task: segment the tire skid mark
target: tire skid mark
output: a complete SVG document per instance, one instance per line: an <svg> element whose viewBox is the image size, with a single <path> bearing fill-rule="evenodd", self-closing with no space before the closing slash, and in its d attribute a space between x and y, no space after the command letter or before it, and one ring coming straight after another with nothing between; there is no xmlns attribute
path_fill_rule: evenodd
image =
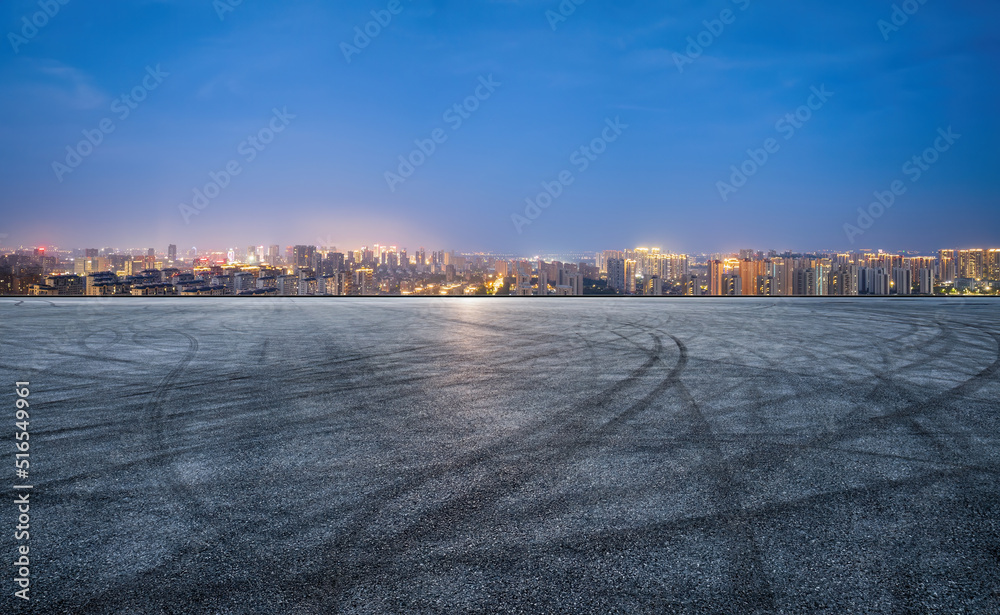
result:
<svg viewBox="0 0 1000 615"><path fill-rule="evenodd" d="M364 506L347 531L334 541L334 551L339 554L351 553L369 528L371 516L384 506L387 499L395 500L414 492L426 483L459 471L466 471L479 466L494 467L491 476L473 486L467 491L415 516L400 533L382 537L376 545L366 544L362 546L369 555L363 558L332 562L323 569L354 570L339 575L339 581L325 578L314 580L331 590L332 607L365 575L391 568L399 554L398 544L411 544L433 530L434 525L430 520L441 518L461 518L470 510L479 510L488 506L482 502L497 504L503 496L514 493L538 475L567 462L591 445L593 434L584 430L570 408L549 416L548 420L514 434L490 446L488 450L478 449L447 463L436 466L434 471L417 471L417 477L390 487L391 495L381 490L368 497L373 507ZM654 355L625 378L606 389L591 402L592 409L612 406L622 392L640 380L661 359ZM654 394L649 394L634 405L644 408L649 405ZM518 458L516 470L510 468L510 457ZM518 450L518 444L528 442L528 450ZM374 550L381 556L373 560L370 555ZM544 433L541 441L532 438ZM367 569L363 575L359 567Z"/></svg>
<svg viewBox="0 0 1000 615"><path fill-rule="evenodd" d="M446 501L444 507L427 512L405 530L399 543L394 543L392 538L377 540L359 540L366 530L375 529L371 517L380 512L379 503L374 503L363 510L361 506L351 506L350 514L361 515L368 511L370 518L352 522L356 530L352 537L341 538L338 531L331 542L324 544L323 551L336 551L326 557L318 577L312 582L315 588L324 583L330 588L329 575L334 572L353 578L333 585L346 591L366 583L389 571L396 573L395 578L419 575L417 570L399 570L400 551L407 553L425 537L437 535L448 522L469 523L476 521L471 516L484 510L483 502L496 504L497 493L515 493L526 482L517 473L521 470L512 464L526 457L522 451L517 450L515 436L522 436L526 433L543 433L547 426L558 420L573 419L568 410L545 417L542 426L532 425L533 429L513 434L509 439L468 453L442 464L426 467L426 471L404 472L399 481L382 492L381 507L393 506L396 499L406 497L431 479L453 476L484 464L494 464L500 467L495 476L489 476L474 486L477 496L457 498ZM888 490L909 484L917 484L927 476L953 476L957 469L941 472L933 472L908 480L870 483L861 488L831 492L787 502L771 503L756 510L741 510L738 505L738 483L724 483L724 473L715 478L724 487L723 497L733 497L734 508L716 510L716 514L623 530L609 530L576 538L563 545L562 540L545 548L574 548L593 554L595 546L615 551L656 546L672 539L673 534L686 528L703 531L708 527L736 533L740 552L734 561L744 563L760 557L750 524L770 519L777 514L786 513L799 507L820 508L841 497L858 497L871 493L871 489ZM469 561L482 565L486 561L496 561L501 558L515 563L532 554L513 548L504 547L501 553L481 554L472 560L471 554L444 555L446 561ZM579 442L559 447L556 460L577 454L582 447L607 445L591 433L577 435ZM757 609L766 604L766 578L756 578L756 573L740 587L757 597ZM700 425L706 429L704 433L685 439L702 443L709 443L721 450L721 444L730 441L712 431L703 414ZM295 537L298 527L284 527L275 531L264 530L269 539ZM537 471L551 458L547 455L537 455L527 460L528 472L533 468ZM339 558L365 549L372 545L377 549L349 559L347 565ZM311 528L323 522L322 515L301 520ZM618 399L619 395L613 395L596 410L606 409ZM234 588L219 585L217 581L206 579L206 586L229 590ZM249 550L234 549L233 558L254 554ZM650 350L630 338L629 343L648 355ZM767 455L757 454L758 467L766 466ZM365 366L339 366L354 374ZM160 567L160 575L173 567L174 559ZM344 606L336 596L328 596L328 604ZM631 384L648 381L648 374L643 372ZM663 364L663 358L656 357L650 367ZM693 402L693 395L678 379L679 383ZM782 443L773 443L777 447L797 445ZM593 351L594 346L585 342L587 349ZM700 424L692 417L693 428ZM310 599L321 600L319 596L309 595ZM251 528L260 536L261 528ZM662 604L663 597L657 596L658 603ZM138 593L150 588L137 588ZM411 477L417 482L407 482Z"/></svg>
<svg viewBox="0 0 1000 615"><path fill-rule="evenodd" d="M868 497L873 493L894 492L903 487L921 487L925 479L953 479L967 470L959 468L945 468L929 471L926 475L897 479L887 479L875 481L862 486L837 489L776 502L767 502L757 506L731 510L717 510L709 513L697 514L665 521L655 521L638 527L605 529L569 537L559 537L558 543L551 546L578 551L589 551L595 548L607 550L621 549L625 546L635 549L641 549L660 546L672 536L684 532L726 528L736 516L743 522L753 524L772 523L796 510L821 510L829 507L832 502Z"/></svg>
<svg viewBox="0 0 1000 615"><path fill-rule="evenodd" d="M180 511L196 523L205 516L200 513L201 502L195 492L185 484L173 462L182 451L168 443L165 425L167 418L164 406L166 400L174 389L176 383L198 352L199 344L195 337L183 331L174 329L170 331L187 339L188 347L179 361L160 381L150 396L141 413L142 418L152 426L152 447L158 452L146 460L152 462L162 459L167 467L166 481L168 490L175 498L180 507ZM207 545L198 538L193 540L175 550L170 558L159 565L156 569L183 567L201 551L206 549ZM97 594L93 594L80 606L80 610L91 608L104 610L108 608L109 592L104 592ZM134 582L129 584L131 589L141 591L149 587L137 588ZM191 534L198 537L206 530L196 530ZM200 550L194 547L194 540L201 544ZM141 576L147 576L152 571L147 571Z"/></svg>
<svg viewBox="0 0 1000 615"><path fill-rule="evenodd" d="M714 485L712 499L724 527L735 544L736 556L731 558L731 565L743 564L747 569L745 574L735 570L730 577L732 593L752 601L750 605L757 612L773 612L775 608L775 596L763 562L763 557L751 523L741 512L743 508L739 494L735 493L734 486L739 484L738 478L740 474L731 458L727 456L720 442L714 434L710 423L689 389L682 381L678 380L677 390L688 412L688 420L692 431L720 461L718 468L711 472ZM687 350L683 342L675 337L677 344L686 354Z"/></svg>

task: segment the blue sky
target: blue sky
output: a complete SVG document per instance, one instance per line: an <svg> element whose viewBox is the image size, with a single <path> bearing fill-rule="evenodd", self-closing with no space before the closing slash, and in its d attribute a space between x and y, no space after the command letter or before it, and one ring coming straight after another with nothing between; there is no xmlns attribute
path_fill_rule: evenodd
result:
<svg viewBox="0 0 1000 615"><path fill-rule="evenodd" d="M880 30L879 20L891 21L893 2L850 0L834 4L750 0L702 2L585 2L558 22L559 1L403 0L385 27L370 24L390 0L334 2L246 0L220 14L219 0L149 0L51 3L60 8L33 33L23 25L41 10L38 2L8 1L0 11L5 41L0 53L1 229L7 245L231 247L255 244L328 243L348 247L383 242L402 246L533 253L656 245L680 251L709 252L743 249L924 249L1000 246L998 87L1000 5L976 1L927 0L894 31ZM852 243L844 227L897 179L907 190ZM779 146L741 187L720 197L720 185L770 138ZM948 126L961 136L913 181L902 165L929 148ZM434 131L443 140L402 183L386 179ZM232 162L240 170L203 209L182 209ZM568 171L573 179L546 208L526 211L527 202ZM624 129L582 168L579 149L610 134L604 128L617 119ZM810 101L816 106L790 137L778 122ZM366 25L375 36L345 58L345 48ZM461 126L445 113L475 94ZM85 131L103 135L99 146L79 148ZM136 89L143 99L132 108L120 98ZM263 130L268 143L255 148L245 140ZM809 97L814 87L833 93L824 103ZM689 47L700 36L707 48Z"/></svg>

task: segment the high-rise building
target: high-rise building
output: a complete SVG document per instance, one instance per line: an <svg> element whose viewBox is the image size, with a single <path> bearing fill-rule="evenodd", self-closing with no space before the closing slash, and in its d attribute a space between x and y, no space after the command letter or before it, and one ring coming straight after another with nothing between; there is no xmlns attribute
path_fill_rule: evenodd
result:
<svg viewBox="0 0 1000 615"><path fill-rule="evenodd" d="M667 258L669 262L669 270L667 273L667 279L673 281L678 281L682 280L688 276L689 268L689 259L688 255L668 255Z"/></svg>
<svg viewBox="0 0 1000 615"><path fill-rule="evenodd" d="M709 260L709 294L712 296L721 296L723 293L723 283L722 279L725 272L724 267L724 263L720 260Z"/></svg>
<svg viewBox="0 0 1000 615"><path fill-rule="evenodd" d="M983 272L983 267L985 259L985 251L980 249L975 249L971 250L959 250L957 256L957 262L958 278L964 278L973 279L978 281L984 279Z"/></svg>
<svg viewBox="0 0 1000 615"><path fill-rule="evenodd" d="M909 268L901 267L897 267L892 269L892 292L897 295L908 295L912 294L912 273Z"/></svg>
<svg viewBox="0 0 1000 615"><path fill-rule="evenodd" d="M757 269L754 261L749 258L744 258L746 250L741 250L741 257L737 272L741 279L742 295L753 295L757 294L757 287L756 280L758 276ZM749 251L751 255L752 257L752 251Z"/></svg>
<svg viewBox="0 0 1000 615"><path fill-rule="evenodd" d="M662 279L658 276L654 276L649 278L645 285L644 294L651 296L660 296L663 294L662 283Z"/></svg>
<svg viewBox="0 0 1000 615"><path fill-rule="evenodd" d="M683 283L683 294L686 296L701 296L702 294L701 283L698 276L695 274L684 276Z"/></svg>
<svg viewBox="0 0 1000 615"><path fill-rule="evenodd" d="M336 272L346 270L345 254L338 252L332 252L327 254L327 256L324 260L324 269L329 276Z"/></svg>
<svg viewBox="0 0 1000 615"><path fill-rule="evenodd" d="M518 261L515 265L515 281L513 294L517 296L532 296L531 276L532 271L530 262L526 261Z"/></svg>
<svg viewBox="0 0 1000 615"><path fill-rule="evenodd" d="M957 271L955 257L955 250L940 250L938 260L938 280L942 283L948 283L953 282L956 278Z"/></svg>
<svg viewBox="0 0 1000 615"><path fill-rule="evenodd" d="M756 277L755 284L756 295L761 296L773 296L776 289L774 282L774 278L771 276L761 275Z"/></svg>
<svg viewBox="0 0 1000 615"><path fill-rule="evenodd" d="M167 258L168 262L172 263L177 260L177 246L173 244L169 244L167 252Z"/></svg>
<svg viewBox="0 0 1000 615"><path fill-rule="evenodd" d="M752 259L743 259L739 261L739 274L741 278L742 294L749 296L759 294L759 288L757 282L758 277L769 277L768 262L761 260L756 260Z"/></svg>
<svg viewBox="0 0 1000 615"><path fill-rule="evenodd" d="M608 274L608 264L610 259L615 259L624 260L626 257L622 251L611 250L607 250L599 255L598 264L601 274Z"/></svg>
<svg viewBox="0 0 1000 615"><path fill-rule="evenodd" d="M864 294L885 296L890 294L891 281L891 277L889 273L886 269L879 267L864 267L860 272Z"/></svg>
<svg viewBox="0 0 1000 615"><path fill-rule="evenodd" d="M727 274L724 274L721 279L721 295L726 296L740 296L743 294L742 289L742 277L737 273L731 273Z"/></svg>
<svg viewBox="0 0 1000 615"><path fill-rule="evenodd" d="M607 287L620 293L626 292L626 262L623 258L607 258L605 262L607 277Z"/></svg>
<svg viewBox="0 0 1000 615"><path fill-rule="evenodd" d="M575 273L577 274L572 274L567 277L567 284L571 289L571 294L574 296L583 296L583 283L584 277L582 273Z"/></svg>
<svg viewBox="0 0 1000 615"><path fill-rule="evenodd" d="M233 290L234 294L239 294L242 292L253 291L256 287L256 278L252 273L246 272L239 272L234 275Z"/></svg>
<svg viewBox="0 0 1000 615"><path fill-rule="evenodd" d="M278 290L278 294L284 296L297 296L299 293L299 282L300 280L298 275L283 275L277 277L276 286Z"/></svg>
<svg viewBox="0 0 1000 615"><path fill-rule="evenodd" d="M815 272L814 289L813 294L816 296L822 296L827 294L828 280L829 274L832 267L832 260L824 258L822 259L816 259L813 264Z"/></svg>
<svg viewBox="0 0 1000 615"><path fill-rule="evenodd" d="M296 274L301 268L310 268L315 270L316 266L316 260L317 250L315 246L295 245L292 251L292 266L293 270Z"/></svg>
<svg viewBox="0 0 1000 615"><path fill-rule="evenodd" d="M994 282L1000 281L1000 249L990 249L987 254L987 269L986 278Z"/></svg>
<svg viewBox="0 0 1000 615"><path fill-rule="evenodd" d="M792 294L796 296L816 296L816 269L809 267L799 267L794 270L794 277L793 290Z"/></svg>
<svg viewBox="0 0 1000 615"><path fill-rule="evenodd" d="M827 277L826 292L827 295L836 296L857 296L859 293L859 272L860 268L856 265L843 263L833 267Z"/></svg>
<svg viewBox="0 0 1000 615"><path fill-rule="evenodd" d="M374 282L374 270L370 268L361 268L354 271L354 293L363 296L369 296L377 294Z"/></svg>
<svg viewBox="0 0 1000 615"><path fill-rule="evenodd" d="M919 284L919 293L923 295L929 295L934 293L934 274L932 268L923 268L918 271L917 277Z"/></svg>
<svg viewBox="0 0 1000 615"><path fill-rule="evenodd" d="M331 296L347 296L353 294L353 277L349 272L343 271L339 271L332 274L319 278L319 294Z"/></svg>

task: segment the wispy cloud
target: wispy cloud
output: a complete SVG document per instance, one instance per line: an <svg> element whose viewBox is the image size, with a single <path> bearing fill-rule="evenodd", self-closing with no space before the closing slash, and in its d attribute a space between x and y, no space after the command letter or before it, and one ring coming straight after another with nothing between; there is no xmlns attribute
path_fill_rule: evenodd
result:
<svg viewBox="0 0 1000 615"><path fill-rule="evenodd" d="M33 65L31 69L32 77L26 78L14 87L20 90L20 95L27 101L46 101L70 109L85 110L99 108L108 105L111 98L93 83L93 79L81 70L54 60L25 60Z"/></svg>

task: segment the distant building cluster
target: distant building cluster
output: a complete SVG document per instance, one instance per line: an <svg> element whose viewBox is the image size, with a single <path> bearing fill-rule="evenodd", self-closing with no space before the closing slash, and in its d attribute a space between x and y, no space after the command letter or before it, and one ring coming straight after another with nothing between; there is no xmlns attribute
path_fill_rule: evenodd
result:
<svg viewBox="0 0 1000 615"><path fill-rule="evenodd" d="M584 291L584 276L599 277L596 268L586 263L570 264L540 261L543 292L538 287L538 269L503 255L461 254L451 251L428 251L422 248L412 253L394 246L375 246L347 251L309 245L288 246L283 252L278 245L249 247L244 251L231 250L221 253L179 255L176 245L170 245L164 253L148 250L85 249L67 253L43 248L19 249L0 256L0 294L39 296L326 296L413 296L526 294L581 295ZM518 270L528 277L518 278ZM518 291L517 284L529 291Z"/></svg>
<svg viewBox="0 0 1000 615"><path fill-rule="evenodd" d="M1000 286L1000 250L973 249L969 250L942 250L935 256L912 256L879 252L865 252L813 255L765 255L748 250L742 251L738 256L712 258L707 262L705 283L699 284L703 294L714 296L860 296L867 295L888 296L927 295L969 292L994 295Z"/></svg>
<svg viewBox="0 0 1000 615"><path fill-rule="evenodd" d="M648 248L527 259L509 255L401 249L377 244L352 251L311 245L259 246L202 254L193 249L181 256L174 244L159 254L156 250L83 249L67 252L42 248L12 249L0 254L0 294L38 296L463 296L473 295L510 296L817 296L995 294L1000 287L1000 249L940 250L934 257L869 251L833 254L796 254L742 250L737 254L689 256Z"/></svg>
<svg viewBox="0 0 1000 615"><path fill-rule="evenodd" d="M656 249L639 248L631 251L604 251L596 256L600 274L609 290L621 295L728 296L864 296L974 294L996 294L1000 286L1000 249L941 250L934 257L873 251L827 254L796 254L742 250L737 254L706 256L703 261L692 259L685 255L665 254Z"/></svg>

